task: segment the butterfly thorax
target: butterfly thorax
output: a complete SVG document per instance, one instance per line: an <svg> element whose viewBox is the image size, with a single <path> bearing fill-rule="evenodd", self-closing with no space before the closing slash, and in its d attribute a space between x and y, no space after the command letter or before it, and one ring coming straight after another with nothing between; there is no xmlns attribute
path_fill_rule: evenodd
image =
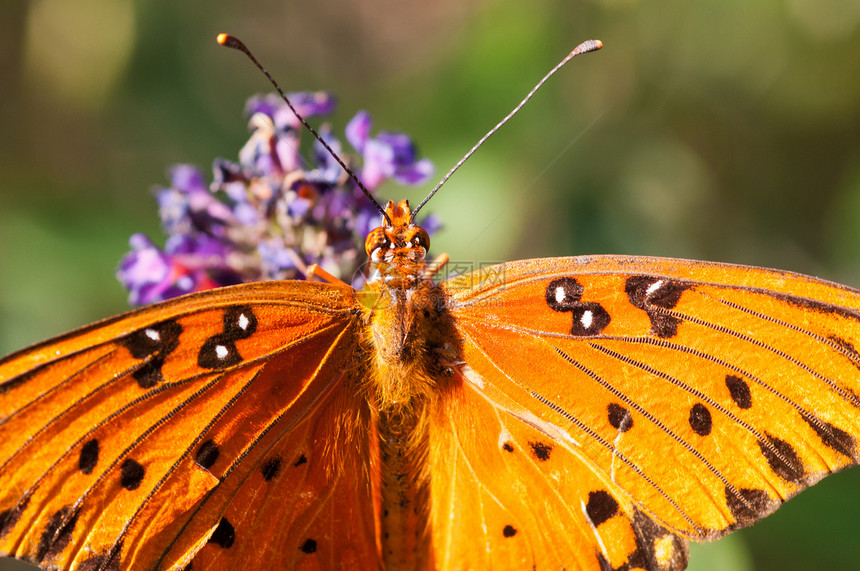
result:
<svg viewBox="0 0 860 571"><path fill-rule="evenodd" d="M366 241L366 249L372 267L366 286L361 293L367 312L365 318L368 325L368 342L375 357L377 402L382 409L406 405L417 396L429 394L430 383L426 376L428 330L432 327L439 310L434 300L438 299L437 288L425 274L425 257L430 244L426 230L412 223L408 201L404 200L399 203L388 202L384 224L370 233Z"/></svg>
<svg viewBox="0 0 860 571"><path fill-rule="evenodd" d="M388 202L384 224L369 234L365 247L371 262L371 274L361 294L366 312L365 345L372 356L370 393L374 401L381 468L381 528L385 566L390 569L429 568L429 536L427 532L429 513L429 482L426 456L429 439L427 413L441 383L447 382L436 363L455 360L456 335L443 303L443 291L427 276L425 259L430 240L425 230L412 223L408 202ZM452 354L450 359L441 354Z"/></svg>

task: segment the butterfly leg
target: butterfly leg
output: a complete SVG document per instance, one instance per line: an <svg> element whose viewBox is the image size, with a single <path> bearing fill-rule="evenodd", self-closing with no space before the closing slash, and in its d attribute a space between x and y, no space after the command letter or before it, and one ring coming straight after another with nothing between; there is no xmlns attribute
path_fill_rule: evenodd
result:
<svg viewBox="0 0 860 571"><path fill-rule="evenodd" d="M448 254L444 253L434 259L427 267L424 274L424 278L429 280L441 270L448 262L450 258Z"/></svg>
<svg viewBox="0 0 860 571"><path fill-rule="evenodd" d="M347 283L334 276L316 264L311 264L307 269L306 276L309 278L316 277L325 282L346 287L351 287Z"/></svg>

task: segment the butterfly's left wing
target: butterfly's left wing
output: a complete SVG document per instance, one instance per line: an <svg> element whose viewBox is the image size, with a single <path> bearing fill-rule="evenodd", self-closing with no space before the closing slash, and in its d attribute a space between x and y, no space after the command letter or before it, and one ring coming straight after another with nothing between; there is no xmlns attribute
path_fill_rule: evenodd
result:
<svg viewBox="0 0 860 571"><path fill-rule="evenodd" d="M373 568L379 564L370 494L368 438L357 438L369 421L367 408L357 394L362 361L356 359L359 331L353 289L306 282L267 282L203 292L118 316L21 351L0 361L0 553L59 569L182 569L194 556L193 569L289 568L302 564L333 569L339 560L353 561L355 568Z"/></svg>
<svg viewBox="0 0 860 571"><path fill-rule="evenodd" d="M450 363L451 382L441 393L431 426L433 544L437 563L452 568L682 569L687 563L686 539L710 540L764 517L793 495L827 475L857 461L856 439L860 430L860 292L801 275L755 268L656 258L588 257L526 261L494 267L445 282L447 308L459 333L465 364Z"/></svg>

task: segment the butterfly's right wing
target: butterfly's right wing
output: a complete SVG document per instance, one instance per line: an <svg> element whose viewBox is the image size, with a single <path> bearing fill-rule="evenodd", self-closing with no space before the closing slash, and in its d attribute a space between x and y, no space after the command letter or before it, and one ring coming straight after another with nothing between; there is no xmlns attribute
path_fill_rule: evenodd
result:
<svg viewBox="0 0 860 571"><path fill-rule="evenodd" d="M479 568L680 569L686 565L686 539L711 540L765 517L789 498L829 474L860 461L860 353L860 291L810 277L773 270L693 261L636 257L595 256L514 262L445 282L446 307L459 334L460 358L449 360L450 382L444 383L431 432L432 505L437 563L453 568Z"/></svg>
<svg viewBox="0 0 860 571"><path fill-rule="evenodd" d="M358 438L369 422L369 412L357 388L364 366L358 355L359 324L353 290L308 282L267 282L209 291L141 309L87 327L21 351L0 361L0 553L58 569L184 569L193 560L192 569L292 568L302 565L331 570L342 560L355 562L354 568L376 568L379 560L369 480L369 438Z"/></svg>

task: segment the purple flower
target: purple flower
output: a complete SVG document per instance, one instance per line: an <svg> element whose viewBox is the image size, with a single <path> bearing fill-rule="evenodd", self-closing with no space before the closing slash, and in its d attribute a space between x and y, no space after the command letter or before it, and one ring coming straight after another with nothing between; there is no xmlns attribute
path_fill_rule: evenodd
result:
<svg viewBox="0 0 860 571"><path fill-rule="evenodd" d="M199 231L215 234L222 232L224 227L234 223L234 215L230 208L218 200L204 184L203 175L196 167L189 165L176 165L170 169L171 187L157 189L156 194L162 226L169 235Z"/></svg>
<svg viewBox="0 0 860 571"><path fill-rule="evenodd" d="M217 158L213 165L213 182L207 186L201 169L187 165L177 165L169 171L170 186L155 190L162 225L168 236L163 250L141 233L130 237L131 251L122 260L116 276L129 292L132 305L142 305L201 290L244 282L274 279L303 279L310 264L319 264L329 272L360 287L364 281L364 236L381 223L379 213L326 150L314 140L307 158L300 151L301 136L308 137L296 117L277 95L253 96L246 105L252 135L240 151L238 163ZM384 132L370 139L370 117L362 111L348 124L346 137L361 155L361 161L341 154L341 143L326 125L318 129L326 141L357 173L371 191L388 178L400 184L421 184L433 170L428 159L417 160L414 145L406 135ZM305 118L331 113L336 105L333 96L324 92L291 94L292 103ZM430 216L427 230L432 233L440 225Z"/></svg>
<svg viewBox="0 0 860 571"><path fill-rule="evenodd" d="M314 154L313 157L317 167L307 174L309 179L334 185L343 177L344 178L348 176L331 154L323 146L320 142L315 140L313 147ZM326 125L319 130L319 134L332 150L340 156L342 156L342 152L341 143L331 134L330 130Z"/></svg>
<svg viewBox="0 0 860 571"><path fill-rule="evenodd" d="M166 283L170 270L170 264L165 254L158 248L144 235L139 233L131 236L129 241L132 251L124 256L117 272L117 277L121 284L129 290L129 302L133 305L144 305L164 298L160 296L170 285Z"/></svg>
<svg viewBox="0 0 860 571"><path fill-rule="evenodd" d="M224 264L226 252L218 241L201 235L195 239L185 235L174 235L169 237L164 250L156 246L145 235L137 233L130 238L131 251L123 257L116 277L129 291L129 302L133 305L144 305L203 290L243 282L242 277Z"/></svg>
<svg viewBox="0 0 860 571"><path fill-rule="evenodd" d="M298 263L302 263L300 256L295 250L291 250L284 240L273 237L262 241L258 244L257 249L260 255L262 272L275 278L288 279L295 272L298 267Z"/></svg>
<svg viewBox="0 0 860 571"><path fill-rule="evenodd" d="M285 130L289 128L297 130L302 130L301 124L296 116L276 93L252 96L246 103L245 112L250 117L257 113L261 113L271 118L278 129ZM327 116L336 109L336 101L332 93L321 92L303 92L289 93L288 97L297 111L306 119L316 116Z"/></svg>
<svg viewBox="0 0 860 571"><path fill-rule="evenodd" d="M382 132L374 139L370 138L371 118L367 112L361 111L348 123L346 130L346 138L354 148L361 153L364 161L359 177L368 189L375 189L384 179L391 178L402 185L414 185L423 184L433 173L433 165L428 159L416 160L416 148L409 137L401 133Z"/></svg>

